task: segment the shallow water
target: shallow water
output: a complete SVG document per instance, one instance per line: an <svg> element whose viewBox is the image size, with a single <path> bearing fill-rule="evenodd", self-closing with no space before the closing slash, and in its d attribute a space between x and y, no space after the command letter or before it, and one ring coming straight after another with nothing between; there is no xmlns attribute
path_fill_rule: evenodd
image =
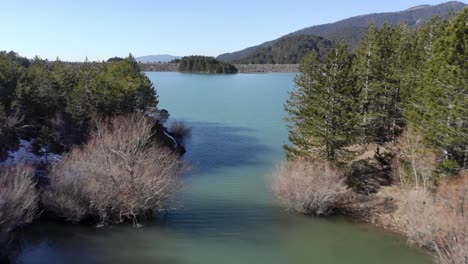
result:
<svg viewBox="0 0 468 264"><path fill-rule="evenodd" d="M190 162L193 171L184 179L187 188L181 192L175 205L178 209L144 225L142 229L135 229L127 225L103 229L43 221L26 228L21 235L21 248L17 257L17 263L239 263L313 263L328 264L345 263L350 264L431 263L430 258L415 249L409 248L402 239L367 225L354 223L341 218L326 219L305 217L288 213L278 207L268 189L269 183L268 173L274 168L274 164L283 158L282 146L287 140L287 131L283 121L283 104L287 97L287 93L293 86L293 73L219 75L168 73L148 73L159 94L160 107L170 110L171 119L184 120L192 127L192 136L187 143L187 152L184 158Z"/></svg>

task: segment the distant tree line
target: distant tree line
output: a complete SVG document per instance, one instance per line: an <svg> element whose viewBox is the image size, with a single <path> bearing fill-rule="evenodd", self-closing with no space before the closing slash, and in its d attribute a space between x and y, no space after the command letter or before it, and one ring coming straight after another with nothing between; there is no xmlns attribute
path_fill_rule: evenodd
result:
<svg viewBox="0 0 468 264"><path fill-rule="evenodd" d="M179 66L179 72L187 72L210 73L237 73L237 69L234 65L222 62L217 60L213 57L201 56L187 56L180 59Z"/></svg>
<svg viewBox="0 0 468 264"><path fill-rule="evenodd" d="M0 52L0 158L5 158L6 150L14 148L18 143L18 138L35 138L34 148L37 152L46 151L60 152L67 149L72 145L84 142L87 138L94 124L96 117L108 117L136 112L156 112L158 101L156 92L151 82L145 74L141 72L133 56L125 58L114 58L102 63L86 62L79 64L65 63L58 60L51 62L43 60L37 57L31 60L19 56L13 52Z"/></svg>

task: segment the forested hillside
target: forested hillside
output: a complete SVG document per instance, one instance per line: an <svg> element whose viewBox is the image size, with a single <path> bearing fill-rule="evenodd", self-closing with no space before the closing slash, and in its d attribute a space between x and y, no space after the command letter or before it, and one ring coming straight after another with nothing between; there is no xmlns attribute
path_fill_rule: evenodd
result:
<svg viewBox="0 0 468 264"><path fill-rule="evenodd" d="M306 54L312 51L316 52L320 58L323 58L333 46L332 42L321 37L313 35L300 35L296 36L290 36L281 38L270 46L265 48L260 48L253 53L234 62L236 63L243 64L298 64Z"/></svg>

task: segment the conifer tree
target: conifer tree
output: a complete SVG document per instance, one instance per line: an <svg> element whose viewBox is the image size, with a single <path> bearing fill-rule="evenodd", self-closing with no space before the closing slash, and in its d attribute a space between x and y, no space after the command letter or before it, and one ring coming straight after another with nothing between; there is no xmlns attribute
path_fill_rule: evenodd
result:
<svg viewBox="0 0 468 264"><path fill-rule="evenodd" d="M371 25L368 30L367 34L357 51L356 55L357 57L354 69L355 73L358 77L357 87L362 91L361 97L363 101L362 106L362 123L365 142L375 142L381 144L390 141L394 141L403 125L401 101L401 70L404 64L399 49L404 35L403 28L395 28L387 24L378 29Z"/></svg>
<svg viewBox="0 0 468 264"><path fill-rule="evenodd" d="M428 62L424 70L424 79L418 94L423 99L422 106L422 110L419 116L417 115L412 116L412 120L422 128L426 140L428 144L438 150L443 156L446 161L454 160L460 168L467 168L468 154L468 90L467 86L468 78L468 7L452 20L445 30L441 37L436 40L434 44L434 55Z"/></svg>
<svg viewBox="0 0 468 264"><path fill-rule="evenodd" d="M376 50L376 29L374 24L371 24L368 28L366 34L361 42L361 44L356 51L356 57L353 64L353 69L356 75L356 85L361 91L361 106L362 124L361 124L364 141L367 141L368 136L367 125L369 121L370 115L370 108L369 97L374 74L373 71L374 64L377 60L375 57L377 53Z"/></svg>
<svg viewBox="0 0 468 264"><path fill-rule="evenodd" d="M352 63L353 57L349 52L346 46L340 43L329 53L324 63L320 64L316 54L312 52L305 57L299 67L300 73L295 79L296 87L290 94L290 99L286 102L285 109L290 116L286 119L289 123L289 140L295 146L285 146L288 156L306 156L314 158L320 158L338 162L348 157L349 151L345 148L356 142L357 128L359 120L359 107L358 100L359 92L355 87L355 78L352 71Z"/></svg>
<svg viewBox="0 0 468 264"><path fill-rule="evenodd" d="M411 44L406 53L407 58L402 83L402 97L404 108L404 115L406 120L416 125L420 123L422 114L425 112L424 107L423 84L424 80L424 70L427 66L428 62L435 56L434 44L439 37L443 34L448 22L437 17L433 17L425 26L421 27L415 32L408 37L412 39Z"/></svg>

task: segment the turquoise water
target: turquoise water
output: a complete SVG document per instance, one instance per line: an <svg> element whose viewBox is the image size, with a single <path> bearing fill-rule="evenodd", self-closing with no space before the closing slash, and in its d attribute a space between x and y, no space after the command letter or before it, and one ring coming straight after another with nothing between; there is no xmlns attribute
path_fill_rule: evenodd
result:
<svg viewBox="0 0 468 264"><path fill-rule="evenodd" d="M283 104L287 97L287 93L293 86L293 73L217 75L169 73L148 73L158 92L161 108L168 108L172 120L183 120L192 127L192 136L187 143L187 152L184 158L192 165L192 171L184 180L186 188L179 194L175 205L177 209L153 221L144 223L144 228L136 229L126 225L103 229L45 221L32 225L22 232L21 246L16 259L21 263L254 263L307 263L330 264L344 263L351 264L430 263L430 258L414 249L408 247L402 239L367 225L354 223L340 218L325 219L308 217L287 213L278 206L269 191L268 173L272 171L276 162L283 158L282 145L287 141L287 131L283 121Z"/></svg>

